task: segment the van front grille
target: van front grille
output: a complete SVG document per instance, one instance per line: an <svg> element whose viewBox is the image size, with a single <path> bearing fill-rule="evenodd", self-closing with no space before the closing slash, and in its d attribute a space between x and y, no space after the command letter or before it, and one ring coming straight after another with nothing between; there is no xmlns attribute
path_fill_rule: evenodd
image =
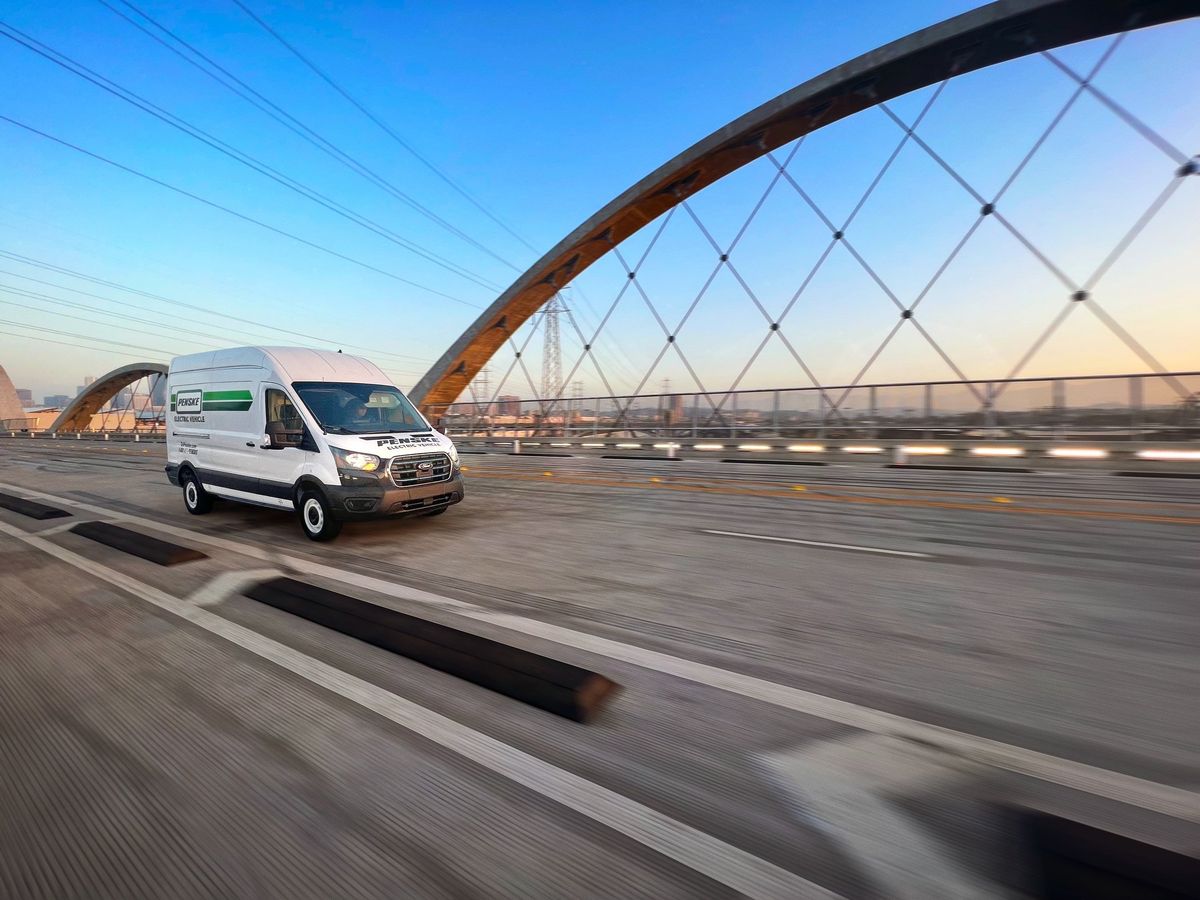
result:
<svg viewBox="0 0 1200 900"><path fill-rule="evenodd" d="M452 469L449 457L444 453L439 452L394 458L390 465L390 475L396 486L409 487L446 481L450 479Z"/></svg>

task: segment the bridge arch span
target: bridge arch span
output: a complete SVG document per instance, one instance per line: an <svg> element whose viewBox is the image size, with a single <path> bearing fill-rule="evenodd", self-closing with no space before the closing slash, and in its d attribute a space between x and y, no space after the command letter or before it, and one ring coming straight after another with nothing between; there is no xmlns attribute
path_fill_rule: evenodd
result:
<svg viewBox="0 0 1200 900"><path fill-rule="evenodd" d="M1137 0L999 0L909 35L845 63L781 95L715 131L625 191L563 239L501 294L459 337L410 392L413 400L434 419L452 404L510 336L574 278L630 236L704 188L781 146L851 115L945 79L1063 45L1200 15L1200 0L1164 0L1148 3Z"/></svg>
<svg viewBox="0 0 1200 900"><path fill-rule="evenodd" d="M101 411L102 407L122 390L143 378L156 375L166 377L168 367L159 363L142 362L124 365L99 378L77 395L63 410L46 431L53 433L68 433L90 430L93 416Z"/></svg>

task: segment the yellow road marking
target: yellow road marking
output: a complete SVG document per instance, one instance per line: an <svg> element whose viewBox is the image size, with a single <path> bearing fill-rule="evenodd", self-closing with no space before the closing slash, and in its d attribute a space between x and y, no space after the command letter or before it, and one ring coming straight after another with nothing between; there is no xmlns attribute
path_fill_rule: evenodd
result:
<svg viewBox="0 0 1200 900"><path fill-rule="evenodd" d="M951 491L934 488L926 489L848 484L829 484L824 487L821 496L855 495L864 492L871 495L906 497L914 493L931 495L941 499L959 499L978 502L1005 502L980 492ZM1009 502L1025 504L1032 508L1036 508L1035 504L1057 500L1082 505L1108 505L1120 507L1145 507L1162 508L1162 503L1124 498L1063 497L1046 497L1028 496L1019 501L1008 498ZM716 482L724 486L743 486L762 489L783 486L778 482L743 480L723 477L706 481L702 476L692 476L681 475L671 477L669 482L680 487L691 485L705 487ZM496 467L487 469L490 477L528 476L528 469ZM1200 503L1172 501L1170 505L1173 509L1200 510ZM581 475L573 477L580 479L579 483L592 476Z"/></svg>

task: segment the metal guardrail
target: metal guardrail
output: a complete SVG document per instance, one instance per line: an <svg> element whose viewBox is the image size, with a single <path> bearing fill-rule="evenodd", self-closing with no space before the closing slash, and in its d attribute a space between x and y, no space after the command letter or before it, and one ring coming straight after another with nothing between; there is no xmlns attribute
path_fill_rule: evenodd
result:
<svg viewBox="0 0 1200 900"><path fill-rule="evenodd" d="M584 439L580 438L534 439L522 438L502 439L456 438L456 444L462 452L494 452L521 455L585 455L678 458L758 457L765 460L826 461L835 459L874 458L891 463L922 464L969 460L978 464L1043 460L1084 461L1118 460L1153 463L1200 462L1200 440L1189 442L1104 441L1082 442L1044 441L1013 442L1009 441L877 441L851 440L839 441L721 440L621 439Z"/></svg>
<svg viewBox="0 0 1200 900"><path fill-rule="evenodd" d="M56 433L45 430L21 430L0 428L0 437L24 439L71 441L103 441L157 443L165 443L166 437L162 431L97 431L62 433Z"/></svg>
<svg viewBox="0 0 1200 900"><path fill-rule="evenodd" d="M1200 372L1174 372L1150 375L1130 374L1047 379L1025 378L1006 381L950 381L831 386L718 393L681 393L523 400L512 397L450 405L439 424L451 437L602 437L720 439L776 437L783 439L992 440L1200 440Z"/></svg>

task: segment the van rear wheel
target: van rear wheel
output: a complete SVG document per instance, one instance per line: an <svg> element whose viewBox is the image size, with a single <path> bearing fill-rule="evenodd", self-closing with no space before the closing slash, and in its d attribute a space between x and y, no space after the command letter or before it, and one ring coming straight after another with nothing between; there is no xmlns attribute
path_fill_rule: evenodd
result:
<svg viewBox="0 0 1200 900"><path fill-rule="evenodd" d="M186 508L188 512L194 515L199 515L209 513L213 506L213 497L203 489L194 473L189 470L184 472L180 479Z"/></svg>
<svg viewBox="0 0 1200 900"><path fill-rule="evenodd" d="M302 527L307 537L315 541L330 541L337 537L342 527L342 522L334 518L328 502L320 492L309 489L300 492L297 507Z"/></svg>

